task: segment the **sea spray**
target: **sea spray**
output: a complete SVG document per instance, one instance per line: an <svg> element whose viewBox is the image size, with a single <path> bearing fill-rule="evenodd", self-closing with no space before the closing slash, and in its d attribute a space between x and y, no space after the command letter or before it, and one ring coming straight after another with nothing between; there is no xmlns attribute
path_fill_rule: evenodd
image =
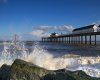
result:
<svg viewBox="0 0 100 80"><path fill-rule="evenodd" d="M74 55L73 57L72 54L69 58L69 55L66 55L58 57L55 58L53 54L50 54L45 48L44 50L44 46L40 46L38 42L36 42L33 47L33 51L29 53L25 47L25 46L22 42L21 44L23 45L18 45L21 43L17 43L16 46L11 44L12 43L6 44L4 42L4 49L1 53L0 58L0 66L4 65L2 64L6 64L11 65L12 64L14 60L18 58L32 63L45 68L51 70L56 70L65 68L67 70L73 70L71 71L75 70L73 71L78 70L82 70L88 74L89 75L95 77L100 77L100 66L95 65L97 64L100 65L100 59L99 55L98 57L81 57Z"/></svg>
<svg viewBox="0 0 100 80"><path fill-rule="evenodd" d="M23 44L21 45L20 46L18 42L17 45L13 45L12 43L8 42L4 42L3 45L4 43L4 48L2 52L0 52L1 56L0 54L0 66L3 66L1 65L6 64L11 65L15 59L21 59L25 60L25 59L29 53L27 52L29 51L26 51L24 46L23 45L25 44L21 43Z"/></svg>
<svg viewBox="0 0 100 80"><path fill-rule="evenodd" d="M96 64L92 65L84 65L80 66L75 70L81 70L85 72L87 74L93 77L97 77L100 78L100 63L99 66Z"/></svg>
<svg viewBox="0 0 100 80"><path fill-rule="evenodd" d="M40 66L50 70L55 70L62 69L68 67L74 66L77 61L73 58L68 59L68 58L59 57L57 58L53 58L55 57L46 50L42 48L44 47L40 47L37 43L37 45L35 45L33 51L27 56L26 61L27 61Z"/></svg>

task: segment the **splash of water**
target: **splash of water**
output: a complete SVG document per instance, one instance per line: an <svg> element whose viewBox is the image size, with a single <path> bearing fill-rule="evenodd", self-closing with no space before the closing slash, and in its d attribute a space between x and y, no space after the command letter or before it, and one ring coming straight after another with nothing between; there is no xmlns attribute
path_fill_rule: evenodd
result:
<svg viewBox="0 0 100 80"><path fill-rule="evenodd" d="M27 50L26 50L24 45L23 42L20 46L20 43L17 43L17 45L14 45L10 42L5 42L3 43L4 45L4 50L1 52L0 53L1 54L0 57L0 66L3 66L1 65L6 64L11 65L15 59L23 59L24 60L27 56L29 54Z"/></svg>
<svg viewBox="0 0 100 80"><path fill-rule="evenodd" d="M97 77L100 78L100 64L96 64L92 65L86 65L80 66L75 70L82 70L87 74L93 77Z"/></svg>
<svg viewBox="0 0 100 80"><path fill-rule="evenodd" d="M32 63L37 65L41 67L43 67L50 70L56 70L65 68L67 70L82 70L88 74L89 75L95 77L100 77L100 59L99 55L98 57L84 57L74 56L76 57L72 56L72 57L70 56L69 58L69 55L67 55L60 57L55 58L54 55L50 54L48 51L43 48L43 46L40 46L39 43L35 43L34 47L32 52L30 53L26 50L25 46L22 42L20 46L20 43L16 44L16 46L12 46L12 44L10 43L4 43L4 49L1 53L0 58L0 66L4 65L2 64L6 64L11 65L12 64L14 60L18 58ZM99 66L96 65L98 64Z"/></svg>

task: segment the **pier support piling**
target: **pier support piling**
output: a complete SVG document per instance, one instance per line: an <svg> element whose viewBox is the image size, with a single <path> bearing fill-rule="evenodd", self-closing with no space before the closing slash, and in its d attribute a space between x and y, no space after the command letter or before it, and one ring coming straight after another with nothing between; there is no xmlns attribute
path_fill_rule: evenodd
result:
<svg viewBox="0 0 100 80"><path fill-rule="evenodd" d="M96 33L95 35L95 46L96 44Z"/></svg>
<svg viewBox="0 0 100 80"><path fill-rule="evenodd" d="M85 34L85 44L87 44L87 36Z"/></svg>
<svg viewBox="0 0 100 80"><path fill-rule="evenodd" d="M90 46L91 44L91 34L90 36Z"/></svg>

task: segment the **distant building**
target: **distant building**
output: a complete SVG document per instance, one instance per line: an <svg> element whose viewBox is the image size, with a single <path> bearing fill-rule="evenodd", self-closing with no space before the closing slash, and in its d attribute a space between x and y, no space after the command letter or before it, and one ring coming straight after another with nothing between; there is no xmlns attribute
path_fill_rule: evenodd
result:
<svg viewBox="0 0 100 80"><path fill-rule="evenodd" d="M98 26L94 24L93 25L89 25L84 27L74 29L73 31L73 35L74 34L87 33L96 32L100 31L100 25Z"/></svg>
<svg viewBox="0 0 100 80"><path fill-rule="evenodd" d="M50 37L54 37L58 35L54 32L55 33L51 33Z"/></svg>

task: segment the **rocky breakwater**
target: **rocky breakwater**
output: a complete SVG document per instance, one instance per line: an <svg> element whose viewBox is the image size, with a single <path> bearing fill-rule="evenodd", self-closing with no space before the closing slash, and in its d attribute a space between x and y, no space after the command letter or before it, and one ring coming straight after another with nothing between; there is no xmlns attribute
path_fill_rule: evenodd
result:
<svg viewBox="0 0 100 80"><path fill-rule="evenodd" d="M68 71L64 70L66 69L57 70L53 71L55 70L47 70L38 66L27 62L19 59L16 59L11 66L6 65L4 64L0 69L0 80L100 80L100 78L97 78L91 77L86 74L84 73L86 72L80 71L73 71L75 72Z"/></svg>

